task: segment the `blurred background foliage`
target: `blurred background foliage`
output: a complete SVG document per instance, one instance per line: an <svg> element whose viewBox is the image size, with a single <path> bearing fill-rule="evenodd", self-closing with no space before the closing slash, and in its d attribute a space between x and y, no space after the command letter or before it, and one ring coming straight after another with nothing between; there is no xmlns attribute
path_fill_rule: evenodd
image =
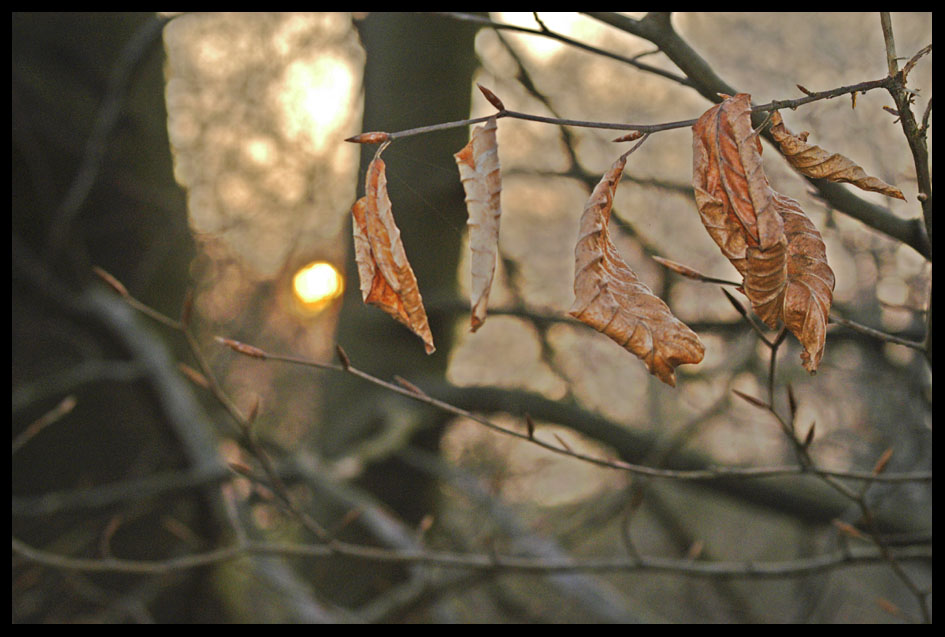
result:
<svg viewBox="0 0 945 637"><path fill-rule="evenodd" d="M563 317L572 302L573 249L580 213L590 190L622 150L607 131L502 119L497 130L503 177L500 259L488 323L473 335L468 329L464 197L452 155L467 142L466 128L396 141L385 153L394 211L431 320L438 351L429 358L416 338L376 309L362 305L351 250L349 214L373 151L340 141L361 131L414 128L493 112L473 84L488 86L511 110L566 118L647 124L696 118L710 104L691 87L555 40L435 14L13 14L13 438L67 400L68 412L14 452L12 469L13 537L57 554L163 560L213 549L233 540L225 499L237 501L241 525L252 538L312 543L304 526L277 506L264 487L228 473L226 462L255 466L218 403L179 372L179 363L197 366L180 335L131 311L93 275L93 265L106 269L147 305L177 318L191 289L193 335L226 393L245 412L258 403L257 431L299 506L344 540L393 547L543 556L626 556L629 537L639 554L705 560L789 560L842 547L832 519L857 524L861 512L813 478L711 481L647 480L552 454L344 375L244 358L213 341L217 334L290 355L328 361L340 343L356 366L385 380L400 375L430 394L524 432L524 413L535 418L540 438L593 454L675 468L721 464L768 466L794 463L790 445L772 417L731 393L765 394L768 353L716 286L679 279L648 257L656 254L724 279L735 274L701 226L691 195L690 130L661 131L631 157L615 203L618 248L640 277L700 334L708 349L703 364L680 367L678 388L665 387L608 338ZM537 622L643 621L846 622L898 621L916 616L915 601L886 563L773 580L700 578L643 572L546 576L456 571L358 561L256 557L159 576L87 573L35 564L13 555L13 616L15 622L299 622L306 621ZM888 472L931 470L931 371L921 353L833 326L818 376L805 374L793 339L779 349L775 400L786 414L788 383L798 400L798 428L817 427L810 454L824 470L868 470L885 449L895 448ZM797 83L817 92L887 74L878 14L674 14L673 26L724 79L759 102L798 97ZM774 188L798 199L823 234L836 279L835 312L858 322L921 342L930 300L931 262L910 248L829 207L766 145L765 167ZM821 102L783 113L787 126L904 190L907 202L860 194L905 220L918 216L914 165L885 91ZM931 542L931 487L923 482L874 484L868 500L884 531L907 542ZM678 74L653 45L584 15L539 14L546 29ZM321 302L304 303L293 287L294 274L313 261L332 265L342 283ZM931 41L931 14L892 14L899 55L909 57ZM910 76L920 114L931 97L931 62L925 61ZM494 21L539 29L533 14L495 13ZM921 585L931 585L930 563L903 565Z"/></svg>

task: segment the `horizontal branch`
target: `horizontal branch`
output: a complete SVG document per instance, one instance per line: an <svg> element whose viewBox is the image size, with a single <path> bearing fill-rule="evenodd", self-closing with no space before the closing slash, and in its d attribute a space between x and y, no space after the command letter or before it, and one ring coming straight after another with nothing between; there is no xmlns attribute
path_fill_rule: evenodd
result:
<svg viewBox="0 0 945 637"><path fill-rule="evenodd" d="M378 562L431 565L445 568L550 574L584 572L652 572L699 577L763 579L807 576L844 567L877 564L886 560L879 552L870 550L842 551L792 560L764 562L701 562L657 557L553 558L506 556L491 554L467 554L433 550L395 549L357 545L336 541L326 544L302 544L249 541L210 551L163 560L129 560L111 557L98 559L70 557L38 549L12 537L12 550L15 555L56 569L87 572L162 575L218 564L253 555L280 555L284 557L315 558L342 557ZM906 561L931 561L932 550L923 546L896 550L896 559Z"/></svg>
<svg viewBox="0 0 945 637"><path fill-rule="evenodd" d="M605 130L636 131L643 133L652 133L690 127L696 123L698 119L692 119L652 124L635 124L620 122L606 122L543 116L506 109L501 109L493 115L447 122L391 132L364 133L344 140L355 143L376 143L473 125L484 122L492 117L501 118L510 118L562 126L591 128ZM894 79L887 77L819 92L807 92L803 98L775 100L765 104L751 107L752 113L763 113L787 108L791 109L820 100L829 99L852 93L860 93L879 88L889 88ZM717 94L714 101L722 101Z"/></svg>

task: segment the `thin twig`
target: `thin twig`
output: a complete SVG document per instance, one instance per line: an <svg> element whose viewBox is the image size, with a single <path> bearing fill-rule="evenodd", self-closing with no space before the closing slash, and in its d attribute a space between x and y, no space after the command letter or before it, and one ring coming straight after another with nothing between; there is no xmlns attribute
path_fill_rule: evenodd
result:
<svg viewBox="0 0 945 637"><path fill-rule="evenodd" d="M881 27L884 39L886 54L886 59L890 77L895 76L898 72L898 66L895 43L890 14L889 12L880 12Z"/></svg>
<svg viewBox="0 0 945 637"><path fill-rule="evenodd" d="M549 30L544 24L538 21L541 28L537 29L496 22L488 18L472 14L456 12L450 12L441 14L461 21L472 22L499 30L505 30L550 38L580 49L608 58L623 62L644 71L652 73L671 80L685 86L692 86L691 82L686 78L657 67L640 62L634 57L629 57L598 48Z"/></svg>
<svg viewBox="0 0 945 637"><path fill-rule="evenodd" d="M494 115L458 120L386 133L383 140L393 140L478 124L492 117L518 119L562 126L592 128L603 130L637 131L645 133L652 133L690 127L696 123L698 119L692 119L651 124L638 124L571 119L567 118L543 116L506 109L499 111ZM768 112L787 108L792 109L816 101L833 98L852 93L858 93L881 88L888 89L893 81L893 78L886 77L819 92L812 92L798 99L775 100L765 104L753 106L750 112L757 113ZM367 135L377 135L381 133L363 133L345 140L357 143L373 143L381 138L368 138Z"/></svg>
<svg viewBox="0 0 945 637"><path fill-rule="evenodd" d="M63 418L75 408L77 401L74 395L69 395L62 400L52 409L24 429L12 442L12 453L14 454L33 438L47 427Z"/></svg>
<svg viewBox="0 0 945 637"><path fill-rule="evenodd" d="M473 420L494 431L528 441L552 452L565 455L600 466L653 477L685 480L704 481L736 477L755 478L804 474L812 469L801 467L715 467L699 470L669 470L637 465L620 460L602 458L563 449L559 446L497 424L485 417L433 397L412 383L410 388L378 378L354 366L345 353L342 364L333 364L294 356L273 353L226 338L215 339L240 354L263 360L283 362L322 370L347 373L394 393L426 404L451 414ZM907 474L886 474L876 477L872 472L816 470L817 474L853 480L876 480L886 482L927 482L932 480L931 472L918 472ZM237 423L245 422L245 417L220 388L200 350L194 340L191 347L201 369L211 383L211 391L226 408ZM185 336L190 331L184 330Z"/></svg>
<svg viewBox="0 0 945 637"><path fill-rule="evenodd" d="M926 348L925 343L916 342L868 327L848 319L843 318L831 313L829 317L830 322L835 324L840 325L883 341L905 346L919 351L924 353Z"/></svg>

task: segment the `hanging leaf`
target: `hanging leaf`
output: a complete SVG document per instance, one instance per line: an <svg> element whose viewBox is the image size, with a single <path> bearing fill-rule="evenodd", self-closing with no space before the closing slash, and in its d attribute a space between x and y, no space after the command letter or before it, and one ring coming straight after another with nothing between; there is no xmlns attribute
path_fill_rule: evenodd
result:
<svg viewBox="0 0 945 637"><path fill-rule="evenodd" d="M783 302L783 320L787 328L794 334L805 349L801 356L804 367L812 374L816 372L824 353L827 322L835 283L835 276L826 259L826 249L822 236L794 199L777 193L773 193L775 205L783 219L788 243L787 247L788 257L787 275L788 279Z"/></svg>
<svg viewBox="0 0 945 637"><path fill-rule="evenodd" d="M500 203L501 181L496 138L496 117L490 117L483 126L476 127L468 144L460 151L454 155L466 195L471 256L471 328L474 333L485 321L488 301L496 265L501 208Z"/></svg>
<svg viewBox="0 0 945 637"><path fill-rule="evenodd" d="M709 109L693 126L694 144L693 182L697 206L704 225L723 253L743 276L741 290L748 298L756 314L770 327L775 328L781 321L797 337L805 350L802 354L803 365L811 374L817 370L824 352L827 321L835 282L834 274L827 263L823 238L795 201L772 190L763 172L760 141L750 126L750 95L738 94ZM807 146L803 136L789 136L793 148L820 148ZM772 117L780 132L774 136L784 139L786 134L779 114Z"/></svg>
<svg viewBox="0 0 945 637"><path fill-rule="evenodd" d="M762 148L757 133L752 129L750 115L750 95L742 93L726 99L703 114L693 127L693 182L697 206L704 225L712 238L745 279L741 290L748 298L756 314L771 327L775 327L780 319L780 303L786 282L786 240L781 217L773 205L771 188L765 175L761 158Z"/></svg>
<svg viewBox="0 0 945 637"><path fill-rule="evenodd" d="M750 95L742 93L727 99L705 112L693 127L694 139L694 187L721 203L726 213L726 222L722 225L729 233L740 227L747 245L768 249L783 240L783 230L780 218L772 208L769 184L764 173L761 159L762 147L757 133L752 129L750 117Z"/></svg>
<svg viewBox="0 0 945 637"><path fill-rule="evenodd" d="M869 175L859 166L845 156L829 152L818 146L806 143L807 134L795 135L787 129L779 112L772 113L770 131L788 162L804 175L815 178L822 178L834 182L850 183L864 190L876 192L892 197L905 200L904 196L899 189Z"/></svg>
<svg viewBox="0 0 945 637"><path fill-rule="evenodd" d="M365 196L357 200L352 209L355 254L359 275L363 302L377 306L410 329L423 340L427 355L436 351L415 276L407 259L392 212L392 206L387 192L386 167L380 156L387 143L378 150L368 168L366 179Z"/></svg>
<svg viewBox="0 0 945 637"><path fill-rule="evenodd" d="M679 364L700 362L704 354L704 347L697 335L672 314L668 306L643 284L620 256L610 238L608 228L615 192L626 162L626 154L618 159L592 192L581 218L578 242L575 249L575 301L569 313L573 317L603 333L644 361L649 372L671 386L675 386L675 369Z"/></svg>
<svg viewBox="0 0 945 637"><path fill-rule="evenodd" d="M744 282L741 289L751 302L752 308L765 324L774 329L782 317L782 302L788 276L786 241L785 239L766 251L752 246L746 249L747 268L744 275Z"/></svg>

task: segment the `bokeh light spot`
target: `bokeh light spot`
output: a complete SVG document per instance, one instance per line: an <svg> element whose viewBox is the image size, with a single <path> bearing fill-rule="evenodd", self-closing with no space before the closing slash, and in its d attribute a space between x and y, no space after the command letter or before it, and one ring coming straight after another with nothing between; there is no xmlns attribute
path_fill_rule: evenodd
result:
<svg viewBox="0 0 945 637"><path fill-rule="evenodd" d="M293 292L296 299L307 309L311 311L319 311L342 294L344 287L344 281L342 275L332 264L325 262L312 262L297 271L293 278Z"/></svg>

